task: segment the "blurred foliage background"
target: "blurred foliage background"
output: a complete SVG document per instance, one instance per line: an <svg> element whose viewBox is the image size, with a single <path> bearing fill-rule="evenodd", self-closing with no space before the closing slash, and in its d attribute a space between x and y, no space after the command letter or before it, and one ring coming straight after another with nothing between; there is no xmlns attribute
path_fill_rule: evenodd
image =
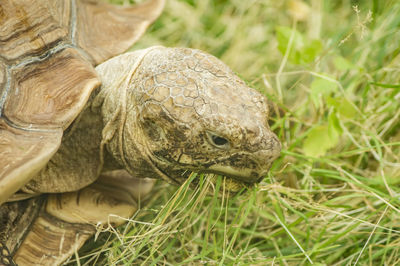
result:
<svg viewBox="0 0 400 266"><path fill-rule="evenodd" d="M164 13L132 49L138 49L156 45L189 47L204 50L220 58L251 86L263 93L270 99L273 112L270 125L283 143L282 155L273 166L270 173L258 187L239 195L228 195L223 189L223 179L219 178L213 196L206 192L211 185L206 177L192 177L202 179L197 189L188 189L188 183L179 188L159 182L150 197L142 203L139 211L126 226L108 231L89 243L80 254L71 259L69 263L116 265L144 264L149 265L300 265L395 265L400 263L400 187L400 81L400 2L393 0L336 0L287 0L283 1L263 0L200 0L168 0ZM119 4L130 4L128 0Z"/></svg>

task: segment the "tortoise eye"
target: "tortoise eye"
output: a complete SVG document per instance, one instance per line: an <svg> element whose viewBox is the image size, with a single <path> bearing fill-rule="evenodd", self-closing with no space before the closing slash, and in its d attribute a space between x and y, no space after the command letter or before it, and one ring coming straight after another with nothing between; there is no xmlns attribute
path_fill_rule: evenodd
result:
<svg viewBox="0 0 400 266"><path fill-rule="evenodd" d="M213 135L215 136L212 136L212 140L214 144L218 146L222 146L228 143L228 141L224 138L217 136Z"/></svg>
<svg viewBox="0 0 400 266"><path fill-rule="evenodd" d="M207 132L208 141L214 146L218 148L224 149L228 149L230 146L229 142L226 138L222 137L210 132Z"/></svg>

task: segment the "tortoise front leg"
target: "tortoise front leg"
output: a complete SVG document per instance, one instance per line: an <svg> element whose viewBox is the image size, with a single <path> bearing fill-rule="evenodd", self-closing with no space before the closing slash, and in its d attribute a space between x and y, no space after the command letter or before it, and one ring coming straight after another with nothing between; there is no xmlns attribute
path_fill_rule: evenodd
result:
<svg viewBox="0 0 400 266"><path fill-rule="evenodd" d="M107 173L103 175L93 184L76 192L72 192L57 194L52 194L48 196L45 208L41 210L38 216L34 221L24 240L14 255L15 262L19 265L55 265L60 264L76 252L84 243L89 238L96 232L96 226L111 224L117 226L122 224L133 215L137 208L136 200L149 192L154 182L150 181L134 179L123 171L116 171L111 173Z"/></svg>

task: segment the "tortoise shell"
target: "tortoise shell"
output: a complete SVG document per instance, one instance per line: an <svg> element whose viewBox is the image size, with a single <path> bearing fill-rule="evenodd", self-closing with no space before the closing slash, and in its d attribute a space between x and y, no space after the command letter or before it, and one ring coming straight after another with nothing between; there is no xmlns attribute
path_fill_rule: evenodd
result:
<svg viewBox="0 0 400 266"><path fill-rule="evenodd" d="M87 0L53 1L39 0L34 3L26 0L3 0L0 4L0 204L4 202L21 187L29 181L49 160L59 147L63 132L80 113L94 88L100 85L94 66L128 49L144 32L149 24L158 17L164 7L164 0L151 0L135 6L123 7L100 2Z"/></svg>

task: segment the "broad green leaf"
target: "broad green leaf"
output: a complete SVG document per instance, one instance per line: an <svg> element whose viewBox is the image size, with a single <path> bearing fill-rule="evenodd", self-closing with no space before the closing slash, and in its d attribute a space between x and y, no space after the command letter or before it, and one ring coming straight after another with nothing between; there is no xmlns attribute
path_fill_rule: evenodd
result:
<svg viewBox="0 0 400 266"><path fill-rule="evenodd" d="M338 118L336 112L331 112L328 117L328 120L330 135L333 141L334 139L335 141L336 137L338 142L338 136L339 138L341 134L342 136L343 131Z"/></svg>
<svg viewBox="0 0 400 266"><path fill-rule="evenodd" d="M295 64L300 64L301 60L301 50L303 49L304 45L303 38L300 32L299 32L288 27L277 27L276 32L277 30L277 35L278 47L279 51L283 54L285 54L287 49L288 49L289 42L292 35L293 33L293 39L292 44L290 48L289 58L288 56L289 61Z"/></svg>
<svg viewBox="0 0 400 266"><path fill-rule="evenodd" d="M345 58L341 56L336 56L333 60L334 66L335 64L336 69L343 71L346 71L351 69L355 69L356 67L349 61Z"/></svg>
<svg viewBox="0 0 400 266"><path fill-rule="evenodd" d="M315 78L311 84L311 94L310 92L311 99L316 107L319 108L320 98L325 99L334 91L337 89L337 84L333 82L326 79L320 78Z"/></svg>
<svg viewBox="0 0 400 266"><path fill-rule="evenodd" d="M321 42L318 40L312 40L310 41L309 41L302 51L302 57L303 62L308 63L312 63L321 51L323 47Z"/></svg>
<svg viewBox="0 0 400 266"><path fill-rule="evenodd" d="M326 154L327 151L337 145L339 139L339 135L335 128L331 126L325 124L323 125L318 125L313 127L309 132L303 144L303 150L305 155L315 157L320 157Z"/></svg>
<svg viewBox="0 0 400 266"><path fill-rule="evenodd" d="M328 105L333 106L337 111L340 115L352 119L350 118L354 118L357 114L357 111L353 104L345 98L344 97L336 98L329 97L327 100Z"/></svg>
<svg viewBox="0 0 400 266"><path fill-rule="evenodd" d="M307 64L313 62L323 48L322 43L318 40L310 40L306 38L298 31L288 27L277 27L276 31L277 33L278 48L281 53L285 54L287 49L289 45L290 39L293 35L293 40L291 44L288 58L289 62L296 64Z"/></svg>

